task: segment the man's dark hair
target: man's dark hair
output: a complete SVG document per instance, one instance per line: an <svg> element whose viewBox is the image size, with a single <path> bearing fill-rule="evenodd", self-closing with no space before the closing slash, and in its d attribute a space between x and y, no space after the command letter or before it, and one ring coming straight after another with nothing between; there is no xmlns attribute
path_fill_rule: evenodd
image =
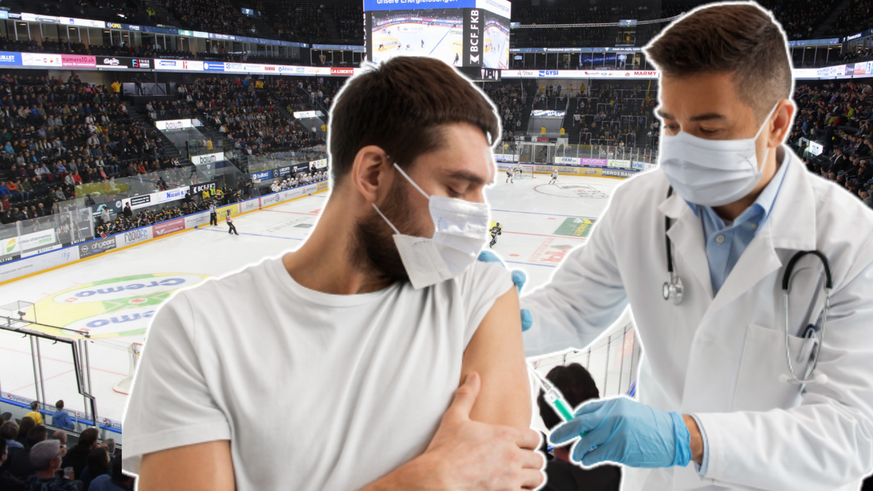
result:
<svg viewBox="0 0 873 491"><path fill-rule="evenodd" d="M104 447L96 447L90 451L86 459L86 467L91 471L91 476L95 477L105 473L105 471L109 469L111 462L107 462L108 457L108 453Z"/></svg>
<svg viewBox="0 0 873 491"><path fill-rule="evenodd" d="M63 410L64 406L64 401L62 400L58 400L55 406L58 411Z"/></svg>
<svg viewBox="0 0 873 491"><path fill-rule="evenodd" d="M649 60L666 76L680 78L691 75L712 72L733 72L737 97L752 108L758 121L762 122L777 101L790 97L793 78L792 66L787 53L785 36L780 28L764 10L751 3L718 5L694 10L669 26L644 50Z"/></svg>
<svg viewBox="0 0 873 491"><path fill-rule="evenodd" d="M38 443L46 440L48 435L46 427L42 425L37 425L28 431L27 436L28 445L31 447Z"/></svg>
<svg viewBox="0 0 873 491"><path fill-rule="evenodd" d="M574 408L591 399L599 399L599 392L593 379L588 371L578 363L572 363L565 366L556 366L545 377L558 388L568 403ZM537 401L541 416L546 427L551 430L563 421L548 404L544 399L544 392L540 390Z"/></svg>
<svg viewBox="0 0 873 491"><path fill-rule="evenodd" d="M330 165L335 188L351 170L355 158L360 149L369 145L379 146L403 168L408 168L420 155L438 150L445 145L442 129L446 124L467 123L479 128L492 146L500 135L500 123L493 107L484 94L447 64L434 58L397 56L378 65L368 65L363 73L349 79L336 97L331 112L329 138Z"/></svg>
<svg viewBox="0 0 873 491"><path fill-rule="evenodd" d="M25 416L21 420L19 427L19 431L18 438L26 437L29 431L36 426L36 422L33 418Z"/></svg>
<svg viewBox="0 0 873 491"><path fill-rule="evenodd" d="M94 428L88 428L81 433L79 437L77 445L81 446L85 448L90 448L97 440L99 436L98 430Z"/></svg>
<svg viewBox="0 0 873 491"><path fill-rule="evenodd" d="M19 429L18 425L13 421L8 421L1 425L0 426L0 439L9 440L13 440L17 438Z"/></svg>

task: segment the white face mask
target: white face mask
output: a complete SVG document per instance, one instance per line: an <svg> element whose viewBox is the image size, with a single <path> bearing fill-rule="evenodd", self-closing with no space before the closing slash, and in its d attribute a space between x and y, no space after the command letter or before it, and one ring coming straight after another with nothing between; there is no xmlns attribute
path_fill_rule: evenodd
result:
<svg viewBox="0 0 873 491"><path fill-rule="evenodd" d="M373 207L395 232L394 240L411 283L415 289L431 286L458 276L474 262L485 243L490 218L488 206L483 203L475 203L459 199L428 195L406 175L398 165L394 164L398 171L420 192L429 199L429 210L436 229L432 238L403 235L381 212L374 202Z"/></svg>
<svg viewBox="0 0 873 491"><path fill-rule="evenodd" d="M754 137L748 139L728 140L709 140L697 137L683 131L674 136L663 135L660 152L660 164L668 180L679 196L694 204L706 206L719 206L734 202L742 198L752 191L761 179L763 172L763 164L759 165L756 153L756 140L779 104L776 105L770 112ZM768 146L762 161L766 162Z"/></svg>

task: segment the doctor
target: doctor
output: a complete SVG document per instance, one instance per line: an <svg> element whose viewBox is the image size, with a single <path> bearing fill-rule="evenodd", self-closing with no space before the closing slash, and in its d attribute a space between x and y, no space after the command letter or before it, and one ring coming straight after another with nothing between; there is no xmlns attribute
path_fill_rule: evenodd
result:
<svg viewBox="0 0 873 491"><path fill-rule="evenodd" d="M524 333L527 356L589 346L630 304L644 352L639 373L639 402L624 398L599 401L578 407L576 418L555 430L550 437L555 445L574 442L572 458L586 466L608 461L625 464L625 490L666 490L677 489L855 490L873 465L873 213L846 191L807 172L797 156L782 143L793 121L792 76L784 33L769 13L750 3L697 8L670 26L645 51L661 73L658 113L664 124L659 168L620 185L586 245L572 252L547 285L522 299L522 307L532 312L532 327ZM799 251L819 250L830 264L833 280L826 331L812 383L783 382L790 374L787 362L782 280L788 261ZM823 262L811 254L798 260L791 275L787 341L794 370L800 380L808 375L821 327L826 294ZM684 287L679 304L677 291L669 296L668 243L673 271ZM804 340L809 325L818 326L818 332Z"/></svg>

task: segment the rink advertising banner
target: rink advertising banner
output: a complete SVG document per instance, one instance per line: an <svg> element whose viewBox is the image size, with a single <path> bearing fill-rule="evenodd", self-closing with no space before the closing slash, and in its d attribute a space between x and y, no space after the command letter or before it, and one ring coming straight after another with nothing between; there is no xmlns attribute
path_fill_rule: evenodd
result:
<svg viewBox="0 0 873 491"><path fill-rule="evenodd" d="M21 250L19 237L10 237L12 238L0 239L0 255L14 255L18 254Z"/></svg>
<svg viewBox="0 0 873 491"><path fill-rule="evenodd" d="M99 254L116 248L116 237L108 237L108 238L93 240L76 246L79 251L80 258L84 258Z"/></svg>
<svg viewBox="0 0 873 491"><path fill-rule="evenodd" d="M182 129L194 127L190 119L181 119L179 120L168 120L156 121L155 125L157 129L163 131L177 129ZM192 157L192 162L194 162L194 157Z"/></svg>
<svg viewBox="0 0 873 491"><path fill-rule="evenodd" d="M580 159L571 157L555 157L555 164L561 164L579 166L580 164Z"/></svg>
<svg viewBox="0 0 873 491"><path fill-rule="evenodd" d="M211 164L225 160L223 152L217 152L215 153L193 156L191 158L192 163L196 166L207 164Z"/></svg>
<svg viewBox="0 0 873 491"><path fill-rule="evenodd" d="M204 190L213 189L216 187L216 181L207 182L195 184L189 186L188 194L192 195L201 195Z"/></svg>
<svg viewBox="0 0 873 491"><path fill-rule="evenodd" d="M184 217L184 228L188 229L196 227L208 225L210 223L209 218L209 211L190 215Z"/></svg>
<svg viewBox="0 0 873 491"><path fill-rule="evenodd" d="M57 243L54 229L50 229L19 236L19 246L21 251L27 251L44 247Z"/></svg>
<svg viewBox="0 0 873 491"><path fill-rule="evenodd" d="M319 159L321 160L310 161L310 166L315 168L315 169L319 170L323 169L327 167L327 159Z"/></svg>
<svg viewBox="0 0 873 491"><path fill-rule="evenodd" d="M638 172L621 170L607 169L602 169L601 173L603 177L612 177L629 178L634 176L638 174Z"/></svg>
<svg viewBox="0 0 873 491"><path fill-rule="evenodd" d="M298 187L293 189L282 191L278 193L280 201L285 201L303 196L304 194L304 187Z"/></svg>
<svg viewBox="0 0 873 491"><path fill-rule="evenodd" d="M318 192L319 191L327 190L329 186L328 185L328 181L321 181L316 184L316 188Z"/></svg>
<svg viewBox="0 0 873 491"><path fill-rule="evenodd" d="M611 168L617 168L626 169L630 168L630 161L628 160L609 160L607 165Z"/></svg>
<svg viewBox="0 0 873 491"><path fill-rule="evenodd" d="M96 56L82 55L61 55L62 66L67 67L96 67Z"/></svg>
<svg viewBox="0 0 873 491"><path fill-rule="evenodd" d="M240 213L244 213L250 211L258 209L259 203L258 199L251 199L239 203Z"/></svg>
<svg viewBox="0 0 873 491"><path fill-rule="evenodd" d="M22 60L21 53L0 52L0 66L18 66L22 65Z"/></svg>
<svg viewBox="0 0 873 491"><path fill-rule="evenodd" d="M232 220L239 213L239 207L237 202L232 204L223 206L216 209L218 221L221 223L225 221L226 212L230 211Z"/></svg>
<svg viewBox="0 0 873 491"><path fill-rule="evenodd" d="M21 257L24 258L41 254L51 251L56 250L62 247L61 243L49 246L40 248L27 251L21 253Z"/></svg>
<svg viewBox="0 0 873 491"><path fill-rule="evenodd" d="M580 158L580 166L598 167L604 167L608 165L608 160L606 159Z"/></svg>
<svg viewBox="0 0 873 491"><path fill-rule="evenodd" d="M277 204L282 201L281 192L264 196L259 198L259 205L261 208Z"/></svg>
<svg viewBox="0 0 873 491"><path fill-rule="evenodd" d="M62 55L56 54L28 53L22 53L22 64L25 66L58 67L63 67L62 59Z"/></svg>
<svg viewBox="0 0 873 491"><path fill-rule="evenodd" d="M484 45L482 33L482 24L480 21L480 13L478 9L473 9L465 8L463 11L463 31L462 66L472 66L477 67L482 65L482 53Z"/></svg>
<svg viewBox="0 0 873 491"><path fill-rule="evenodd" d="M24 258L14 262L0 266L0 282L17 278L22 276L65 264L80 259L79 252L79 246L74 246L53 251L28 258Z"/></svg>
<svg viewBox="0 0 873 491"><path fill-rule="evenodd" d="M118 248L123 247L148 240L153 238L152 227L148 226L127 231L116 235L116 244Z"/></svg>
<svg viewBox="0 0 873 491"><path fill-rule="evenodd" d="M0 256L0 266L4 263L17 260L21 258L21 254L12 254L14 255L10 255Z"/></svg>
<svg viewBox="0 0 873 491"><path fill-rule="evenodd" d="M156 224L152 227L154 236L158 237L185 229L185 222L184 218L180 218L176 219L163 222Z"/></svg>
<svg viewBox="0 0 873 491"><path fill-rule="evenodd" d="M122 208L129 203L132 211L134 210L152 205L184 199L188 192L189 186L177 188L170 190L157 192L146 195L135 196L128 199L121 200Z"/></svg>
<svg viewBox="0 0 873 491"><path fill-rule="evenodd" d="M275 177L282 179L287 177L290 176L291 172L291 168L292 167L289 166L285 167L281 167L274 170Z"/></svg>
<svg viewBox="0 0 873 491"><path fill-rule="evenodd" d="M97 60L96 64L98 68L115 69L125 70L129 68L129 63L125 60L115 57L99 56Z"/></svg>
<svg viewBox="0 0 873 491"><path fill-rule="evenodd" d="M273 169L269 169L263 171L255 172L250 174L250 178L257 181L268 180L272 178ZM308 168L308 163L307 166Z"/></svg>

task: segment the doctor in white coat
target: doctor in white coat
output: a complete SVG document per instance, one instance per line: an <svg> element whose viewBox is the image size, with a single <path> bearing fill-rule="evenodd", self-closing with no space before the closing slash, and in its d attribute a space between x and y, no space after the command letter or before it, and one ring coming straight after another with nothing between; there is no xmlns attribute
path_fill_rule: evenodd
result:
<svg viewBox="0 0 873 491"><path fill-rule="evenodd" d="M796 108L790 100L793 84L784 34L770 14L753 4L726 4L694 10L667 28L645 51L661 72L659 114L664 124L659 168L621 184L585 246L571 252L546 286L522 298L522 307L531 311L532 326L523 336L528 357L591 344L630 305L644 351L638 380L639 402L623 397L581 405L573 420L555 429L550 438L556 445L574 442L572 458L586 466L608 461L626 464L624 490L668 490L673 489L856 490L873 465L873 212L845 190L808 172L797 156L783 144ZM829 315L815 373L817 383L787 383L779 380L788 374L782 280L788 261L799 251L819 250L829 261L833 277ZM789 293L788 342L795 373L802 379L811 368L825 300L825 269L817 257L807 254L794 266ZM663 297L663 285L669 281L667 240L675 273L685 286L681 303ZM811 324L819 328L811 339L802 338Z"/></svg>

